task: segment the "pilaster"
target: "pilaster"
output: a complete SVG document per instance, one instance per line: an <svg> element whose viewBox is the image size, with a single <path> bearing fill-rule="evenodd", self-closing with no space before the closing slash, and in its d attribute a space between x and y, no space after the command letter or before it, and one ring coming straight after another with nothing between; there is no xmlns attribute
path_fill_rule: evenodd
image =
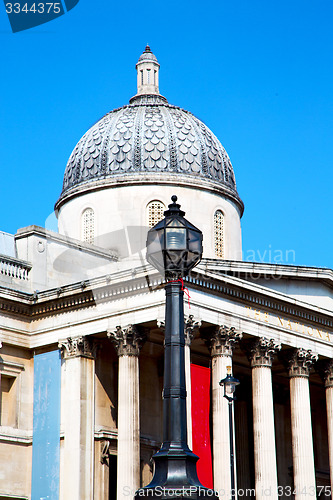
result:
<svg viewBox="0 0 333 500"><path fill-rule="evenodd" d="M63 472L64 478L61 482L60 499L65 500L69 497L73 500L92 500L94 487L94 408L95 402L94 385L96 345L93 340L83 336L73 338L71 337L59 342L59 346L62 356L62 392L61 396L62 418L62 427L64 431L63 466Z"/></svg>
<svg viewBox="0 0 333 500"><path fill-rule="evenodd" d="M95 359L96 355L97 348L97 344L86 336L80 336L73 338L71 337L64 340L60 341L58 346L61 352L62 358L66 360L67 359L77 357L85 357L91 359Z"/></svg>

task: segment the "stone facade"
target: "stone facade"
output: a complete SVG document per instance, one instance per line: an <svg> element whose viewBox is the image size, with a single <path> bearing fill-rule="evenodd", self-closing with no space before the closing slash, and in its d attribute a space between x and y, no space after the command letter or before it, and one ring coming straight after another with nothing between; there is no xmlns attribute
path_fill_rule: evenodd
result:
<svg viewBox="0 0 333 500"><path fill-rule="evenodd" d="M157 178L137 172L126 176L126 185L108 177L104 186L100 176L76 184L73 175L78 157L83 158L80 168L95 168L88 155L103 151L94 127L82 141L91 151L76 150L74 161L67 169L63 196L58 204L60 235L32 225L9 238L7 255L0 255L1 311L0 342L1 405L0 410L0 498L80 500L108 500L130 498L135 489L150 482L153 468L151 457L160 447L162 435L163 333L165 295L163 278L145 261L146 209L150 201L159 200L166 205L175 192L190 221L203 230L205 257L184 282L190 293L190 301L185 300L187 424L190 445L196 431L192 430L191 387L191 364L211 369L211 422L213 486L225 500L230 498L230 462L228 406L219 383L226 375L228 365L240 381L233 413L238 496L265 498L324 498L332 482L333 470L333 386L332 382L333 334L333 272L329 270L242 262L240 220L242 205L234 188L221 177L218 188L208 176L179 173L167 171ZM150 106L163 107L165 123L182 119L201 134L206 133L197 120L184 111L169 107L159 94L157 80L152 92L145 95ZM215 258L213 220L217 208L224 213L225 260ZM95 244L81 241L81 215L88 206L95 210ZM147 50L137 69L158 70L158 65ZM111 128L124 120L128 107L105 117ZM118 143L107 158L126 153L121 134L131 133L124 123ZM206 152L215 143L214 158L224 152L207 131ZM195 165L193 144L188 141L183 160ZM151 82L139 80L141 99ZM134 96L130 106L143 106ZM173 136L168 136L168 160Z"/></svg>

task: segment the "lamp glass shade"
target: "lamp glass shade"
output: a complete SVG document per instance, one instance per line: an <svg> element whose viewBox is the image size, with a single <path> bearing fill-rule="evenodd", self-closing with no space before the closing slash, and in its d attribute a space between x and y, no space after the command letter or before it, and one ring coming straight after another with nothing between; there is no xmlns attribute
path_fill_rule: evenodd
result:
<svg viewBox="0 0 333 500"><path fill-rule="evenodd" d="M180 205L174 203L169 206L169 210L165 212L165 217L152 228L148 231L147 240L147 260L162 274L175 273L184 276L201 260L202 252L202 232L183 217L184 213L179 209ZM176 200L178 198L172 197Z"/></svg>
<svg viewBox="0 0 333 500"><path fill-rule="evenodd" d="M235 392L236 386L232 383L225 383L225 393L228 394L233 394Z"/></svg>
<svg viewBox="0 0 333 500"><path fill-rule="evenodd" d="M230 396L235 392L236 388L240 383L238 379L234 378L231 374L227 374L226 378L222 379L219 384L224 387L224 395L226 396Z"/></svg>
<svg viewBox="0 0 333 500"><path fill-rule="evenodd" d="M148 232L147 243L147 258L150 263L157 269L162 273L164 272L164 255L163 251L164 241L164 233L163 228L162 230L150 231Z"/></svg>
<svg viewBox="0 0 333 500"><path fill-rule="evenodd" d="M202 234L197 231L198 230L189 229L188 232L188 236L189 250L194 253L200 254L202 251Z"/></svg>
<svg viewBox="0 0 333 500"><path fill-rule="evenodd" d="M184 227L180 228L174 227L167 227L165 230L166 241L165 244L167 250L186 250L186 228Z"/></svg>

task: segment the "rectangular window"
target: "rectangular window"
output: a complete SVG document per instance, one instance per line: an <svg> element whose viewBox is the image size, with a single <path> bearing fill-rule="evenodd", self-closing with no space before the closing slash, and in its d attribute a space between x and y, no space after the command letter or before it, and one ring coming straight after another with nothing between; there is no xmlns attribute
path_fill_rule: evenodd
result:
<svg viewBox="0 0 333 500"><path fill-rule="evenodd" d="M21 381L20 376L22 371L24 371L24 366L20 364L6 361L0 359L0 426L4 426L18 428L19 426L19 411L20 385Z"/></svg>
<svg viewBox="0 0 333 500"><path fill-rule="evenodd" d="M17 427L16 416L16 388L15 383L16 379L13 377L2 376L1 379L0 408L0 425L2 426Z"/></svg>

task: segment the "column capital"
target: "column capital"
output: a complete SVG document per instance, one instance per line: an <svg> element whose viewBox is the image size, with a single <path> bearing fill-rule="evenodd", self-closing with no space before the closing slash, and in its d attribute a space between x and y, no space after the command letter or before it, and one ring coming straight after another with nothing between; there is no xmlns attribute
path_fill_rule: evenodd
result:
<svg viewBox="0 0 333 500"><path fill-rule="evenodd" d="M106 439L102 441L101 442L101 448L100 463L109 467L109 463L110 453L109 454L110 446L110 440Z"/></svg>
<svg viewBox="0 0 333 500"><path fill-rule="evenodd" d="M118 356L139 356L140 351L146 339L146 329L140 328L135 325L128 325L125 327L117 326L115 330L107 332L107 335L113 344L117 352Z"/></svg>
<svg viewBox="0 0 333 500"><path fill-rule="evenodd" d="M290 378L295 377L309 377L310 371L313 365L318 359L318 355L311 350L307 350L303 348L295 348L282 352L282 359L287 367Z"/></svg>
<svg viewBox="0 0 333 500"><path fill-rule="evenodd" d="M201 320L199 319L194 318L194 315L188 315L190 316L186 317L185 316L184 327L185 345L190 346L192 341L194 337L197 333L198 332L201 325Z"/></svg>
<svg viewBox="0 0 333 500"><path fill-rule="evenodd" d="M74 338L70 337L59 341L58 346L61 352L62 358L65 359L77 357L84 357L92 359L96 358L97 344L92 339L87 336L79 336Z"/></svg>
<svg viewBox="0 0 333 500"><path fill-rule="evenodd" d="M333 387L333 359L326 359L324 360L320 360L317 364L317 370L321 378L325 384L325 388Z"/></svg>
<svg viewBox="0 0 333 500"><path fill-rule="evenodd" d="M234 327L221 326L216 326L215 330L211 331L210 333L205 335L205 341L208 348L212 357L219 356L232 356L233 350L236 343L242 339L242 333L236 332Z"/></svg>
<svg viewBox="0 0 333 500"><path fill-rule="evenodd" d="M199 329L201 325L201 320L199 319L195 319L193 315L189 315L189 316L184 318L184 329L185 345L190 346L191 343L194 337ZM164 319L158 319L156 320L157 324L157 326L164 334L165 330L165 323Z"/></svg>
<svg viewBox="0 0 333 500"><path fill-rule="evenodd" d="M159 328L164 334L165 330L165 320L160 318L159 317L156 321L158 329Z"/></svg>
<svg viewBox="0 0 333 500"><path fill-rule="evenodd" d="M274 339L269 339L265 337L260 337L252 340L245 344L245 349L248 357L251 363L251 368L260 367L271 367L273 358L281 348L281 344L274 341Z"/></svg>

